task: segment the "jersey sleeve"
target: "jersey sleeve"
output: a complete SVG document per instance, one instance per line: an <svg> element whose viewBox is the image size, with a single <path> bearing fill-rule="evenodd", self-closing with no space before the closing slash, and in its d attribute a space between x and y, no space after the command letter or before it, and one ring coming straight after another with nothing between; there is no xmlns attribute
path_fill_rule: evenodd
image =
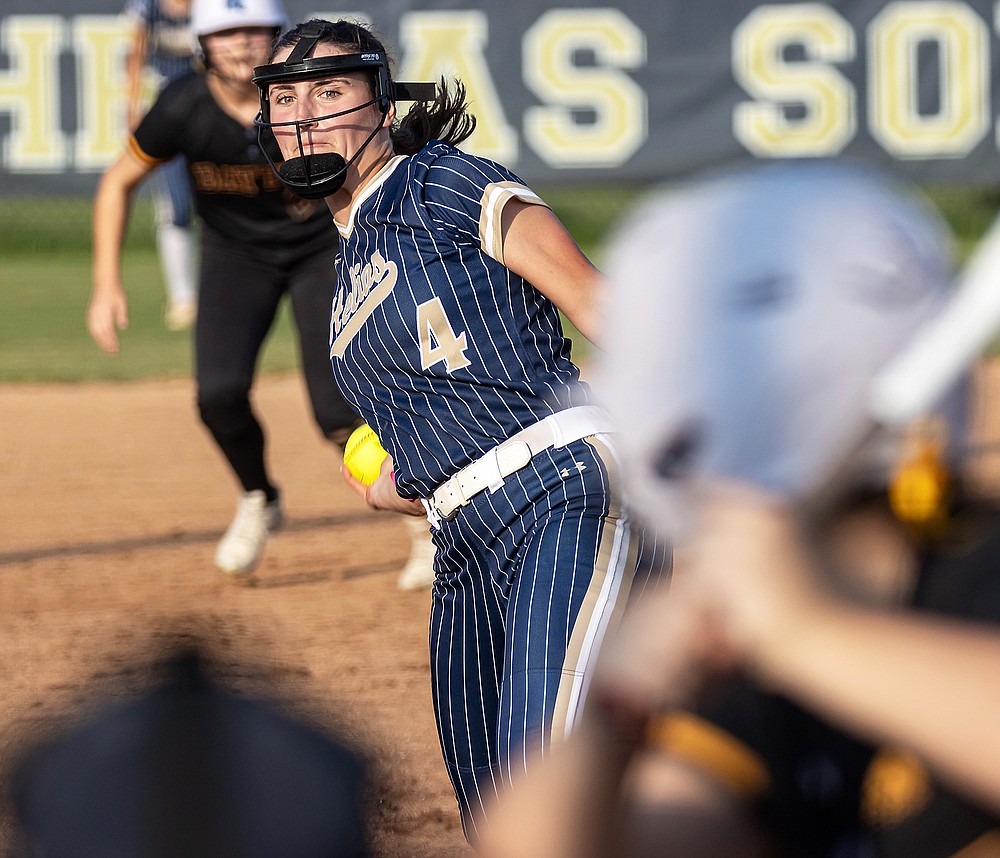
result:
<svg viewBox="0 0 1000 858"><path fill-rule="evenodd" d="M187 118L185 105L189 102L188 94L190 87L189 75L169 84L161 93L143 118L128 142L129 151L141 161L154 165L168 161L181 152L178 141L184 138L182 130Z"/></svg>
<svg viewBox="0 0 1000 858"><path fill-rule="evenodd" d="M459 240L477 244L483 252L502 264L504 260L501 221L502 212L507 203L516 199L528 204L546 205L544 201L512 173L494 162L457 152L437 158L428 171L424 186L425 204L432 217L456 235Z"/></svg>

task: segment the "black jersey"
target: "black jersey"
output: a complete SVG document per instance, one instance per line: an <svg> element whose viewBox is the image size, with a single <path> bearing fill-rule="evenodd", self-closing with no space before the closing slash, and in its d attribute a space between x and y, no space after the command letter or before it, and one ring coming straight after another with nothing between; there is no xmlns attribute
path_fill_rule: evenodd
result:
<svg viewBox="0 0 1000 858"><path fill-rule="evenodd" d="M152 164L164 163L181 153L187 161L198 212L205 226L228 239L279 257L300 258L336 242L336 232L328 208L321 202L302 200L287 191L269 166L258 144L256 126L246 127L224 112L212 96L204 76L193 72L174 81L163 90L130 139L130 149L139 159Z"/></svg>
<svg viewBox="0 0 1000 858"><path fill-rule="evenodd" d="M891 801L876 806L870 815L878 837L880 858L938 858L988 856L1000 854L1000 815L969 800L939 781L916 758L895 763ZM921 568L912 607L919 612L964 620L996 627L1000 622L1000 517L995 509L978 509L956 517L950 540L927 553Z"/></svg>
<svg viewBox="0 0 1000 858"><path fill-rule="evenodd" d="M1000 819L994 812L967 800L936 779L927 767L911 753L895 747L877 747L859 741L784 698L769 694L747 681L738 679L728 682L686 722L674 715L655 725L654 740L671 753L680 754L733 786L758 809L760 818L798 856L809 858L962 858L1000 855ZM1000 623L1000 515L989 510L955 524L962 535L924 554L912 607L915 611L995 625ZM686 727L682 734L677 727L678 719Z"/></svg>

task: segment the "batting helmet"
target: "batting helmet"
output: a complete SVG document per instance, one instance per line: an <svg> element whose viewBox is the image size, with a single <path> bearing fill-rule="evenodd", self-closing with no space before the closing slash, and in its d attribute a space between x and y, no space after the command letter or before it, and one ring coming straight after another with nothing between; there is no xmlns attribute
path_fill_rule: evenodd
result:
<svg viewBox="0 0 1000 858"><path fill-rule="evenodd" d="M254 27L272 27L275 31L275 36L288 27L289 21L281 0L193 0L191 15L191 31L196 53L204 63L206 57L202 40L205 36L231 29Z"/></svg>
<svg viewBox="0 0 1000 858"><path fill-rule="evenodd" d="M871 389L877 374L944 306L952 282L950 234L937 213L910 193L875 175L827 163L774 165L665 192L652 198L624 225L611 246L607 270L612 282L607 347L595 385L619 424L635 506L642 517L676 541L683 535L685 514L693 507L686 493L702 477L722 477L746 481L798 502L813 502L845 478L886 484L900 433L872 420Z"/></svg>

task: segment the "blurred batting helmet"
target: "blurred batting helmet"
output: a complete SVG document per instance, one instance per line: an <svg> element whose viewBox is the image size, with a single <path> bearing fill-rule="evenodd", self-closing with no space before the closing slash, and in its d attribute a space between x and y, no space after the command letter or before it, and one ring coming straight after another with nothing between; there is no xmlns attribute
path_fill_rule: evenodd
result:
<svg viewBox="0 0 1000 858"><path fill-rule="evenodd" d="M885 488L899 433L872 420L869 396L875 376L945 304L952 278L950 233L936 212L910 193L875 175L831 164L805 163L765 167L654 195L623 227L611 245L607 270L611 279L608 339L595 386L619 424L634 506L641 517L677 541L692 503L686 493L702 477L722 477L746 481L795 501L811 502L848 474L851 481L875 481Z"/></svg>

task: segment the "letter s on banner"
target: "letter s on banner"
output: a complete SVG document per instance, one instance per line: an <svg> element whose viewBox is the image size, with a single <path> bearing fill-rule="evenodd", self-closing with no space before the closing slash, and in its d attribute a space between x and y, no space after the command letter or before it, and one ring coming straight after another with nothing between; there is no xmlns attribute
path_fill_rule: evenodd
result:
<svg viewBox="0 0 1000 858"><path fill-rule="evenodd" d="M621 166L645 143L648 136L648 106L645 91L623 70L640 67L646 62L646 43L643 31L618 9L555 9L545 12L526 32L523 39L523 67L526 84L545 104L529 108L525 114L524 137L535 153L548 165L559 168L605 168ZM595 65L578 65L573 62L576 53L591 53ZM576 110L592 112L593 121L576 121Z"/></svg>
<svg viewBox="0 0 1000 858"><path fill-rule="evenodd" d="M733 133L745 148L760 158L836 156L856 134L856 96L852 83L831 64L853 60L856 52L855 36L851 26L834 10L824 4L797 3L786 6L761 6L749 14L734 31L732 39L732 69L737 82L757 100L738 104L733 112ZM788 61L783 52L791 45L802 46L806 55L804 60ZM788 104L800 106L803 114L792 118L785 112Z"/></svg>

